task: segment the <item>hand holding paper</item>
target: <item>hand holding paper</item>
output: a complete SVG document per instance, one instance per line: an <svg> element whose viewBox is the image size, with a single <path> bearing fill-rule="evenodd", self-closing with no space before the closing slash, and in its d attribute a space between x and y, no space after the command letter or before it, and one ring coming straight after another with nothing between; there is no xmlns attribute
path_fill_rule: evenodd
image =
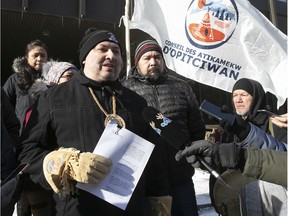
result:
<svg viewBox="0 0 288 216"><path fill-rule="evenodd" d="M95 154L98 154L111 159L113 164L108 175L97 185L93 184L77 184L78 188L85 190L106 201L124 210L126 207L142 174L145 167L154 148L154 144L151 143L128 130L124 128L118 129L117 124L110 123L106 127L94 151Z"/></svg>

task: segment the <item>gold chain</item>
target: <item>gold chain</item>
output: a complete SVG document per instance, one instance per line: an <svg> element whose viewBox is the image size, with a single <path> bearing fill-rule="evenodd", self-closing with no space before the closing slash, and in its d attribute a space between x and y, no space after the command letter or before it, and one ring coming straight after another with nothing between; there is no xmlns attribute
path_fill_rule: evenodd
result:
<svg viewBox="0 0 288 216"><path fill-rule="evenodd" d="M88 87L91 94L94 100L100 109L105 115L107 117L109 114L104 110L103 106L102 106L97 98L94 93L92 89L90 88L92 87ZM114 94L113 92L112 99L112 111L115 116L116 114L116 99Z"/></svg>

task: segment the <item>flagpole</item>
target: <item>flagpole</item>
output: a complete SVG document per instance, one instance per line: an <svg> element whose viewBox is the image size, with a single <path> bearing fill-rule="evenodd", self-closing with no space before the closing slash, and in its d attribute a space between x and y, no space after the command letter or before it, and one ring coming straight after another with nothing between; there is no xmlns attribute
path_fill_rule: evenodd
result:
<svg viewBox="0 0 288 216"><path fill-rule="evenodd" d="M269 6L270 12L269 10L270 14L270 19L273 24L277 27L277 16L275 6L274 0L268 0Z"/></svg>
<svg viewBox="0 0 288 216"><path fill-rule="evenodd" d="M124 19L125 25L125 38L126 54L126 78L128 77L129 71L131 68L131 63L130 46L130 37L129 20L129 9L130 1L128 0L126 0L125 11L125 15Z"/></svg>

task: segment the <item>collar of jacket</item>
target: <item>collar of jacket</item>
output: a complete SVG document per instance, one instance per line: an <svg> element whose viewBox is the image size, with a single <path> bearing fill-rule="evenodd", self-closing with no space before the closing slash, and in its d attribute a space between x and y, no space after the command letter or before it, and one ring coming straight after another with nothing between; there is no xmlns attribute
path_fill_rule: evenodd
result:
<svg viewBox="0 0 288 216"><path fill-rule="evenodd" d="M87 88L90 87L93 89L98 89L100 90L104 88L108 91L112 93L113 91L117 94L121 96L123 91L122 87L123 87L121 83L118 78L116 81L98 82L89 78L85 76L82 70L78 72L80 73L76 73L75 77L76 77L81 85L87 86Z"/></svg>
<svg viewBox="0 0 288 216"><path fill-rule="evenodd" d="M166 79L167 81L168 75L167 71L166 71L159 76L158 79L154 80L155 79L150 79L149 77L145 77L139 74L137 69L135 66L131 68L129 72L128 78L133 78L138 80L144 83L149 84L155 85L163 83Z"/></svg>

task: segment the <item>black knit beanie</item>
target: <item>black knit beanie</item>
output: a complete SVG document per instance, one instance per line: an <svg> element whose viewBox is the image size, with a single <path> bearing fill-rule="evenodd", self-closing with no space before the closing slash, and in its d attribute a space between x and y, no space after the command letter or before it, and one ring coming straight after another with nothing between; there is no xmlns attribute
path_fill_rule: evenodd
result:
<svg viewBox="0 0 288 216"><path fill-rule="evenodd" d="M135 66L137 66L137 64L142 55L149 51L155 51L159 52L162 56L163 58L163 53L161 48L157 42L153 40L146 40L142 42L141 42L137 47L135 51L135 56L134 60L135 62Z"/></svg>
<svg viewBox="0 0 288 216"><path fill-rule="evenodd" d="M80 43L80 56L79 54L80 65L82 66L83 63L82 63L85 59L88 53L99 43L105 41L116 43L120 48L121 51L121 47L118 41L113 33L106 30L99 30L92 28L94 29L83 37Z"/></svg>
<svg viewBox="0 0 288 216"><path fill-rule="evenodd" d="M240 89L244 90L250 94L252 96L254 96L254 89L253 85L250 81L250 80L246 78L241 78L243 79L240 79L235 83L233 87L232 92L234 92L234 90Z"/></svg>

